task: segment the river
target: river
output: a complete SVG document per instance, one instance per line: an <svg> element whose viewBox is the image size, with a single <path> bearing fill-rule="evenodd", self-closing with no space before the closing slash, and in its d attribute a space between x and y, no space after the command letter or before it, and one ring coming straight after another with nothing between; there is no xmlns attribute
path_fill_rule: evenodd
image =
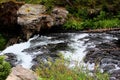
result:
<svg viewBox="0 0 120 80"><path fill-rule="evenodd" d="M73 67L77 65L80 66L85 66L90 70L94 70L95 62L97 58L95 57L99 57L103 58L100 60L100 68L104 70L104 67L106 64L105 61L103 61L104 59L108 58L106 61L111 58L113 61L117 60L117 64L113 64L116 67L112 68L111 68L107 71L119 69L120 61L119 56L116 57L119 57L113 60L113 58L109 57L112 54L106 56L106 55L107 54L103 55L103 51L98 53L100 50L109 48L109 46L111 50L111 44L113 49L116 45L115 43L118 39L118 37L113 35L109 33L82 33L76 32L78 33L50 33L45 35L41 35L35 36L27 41L27 42L20 43L12 45L8 47L0 53L2 54L11 53L17 56L17 61L13 64L17 65L21 65L26 68L30 68L34 65L35 65L38 58L43 61L48 61L48 57L50 57L53 59L58 57L57 54L60 53L64 56L64 58L70 61L70 63L69 67ZM102 43L103 45L102 49L101 48L101 47ZM111 65L112 64L107 64L107 65ZM107 48L106 46L105 44L107 44ZM113 46L114 44L115 46ZM102 60L103 62L101 62ZM110 62L112 63L112 61Z"/></svg>

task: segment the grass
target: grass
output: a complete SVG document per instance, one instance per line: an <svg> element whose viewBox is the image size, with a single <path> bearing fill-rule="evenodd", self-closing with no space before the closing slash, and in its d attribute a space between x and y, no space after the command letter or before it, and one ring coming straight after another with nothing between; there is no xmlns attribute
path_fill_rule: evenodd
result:
<svg viewBox="0 0 120 80"><path fill-rule="evenodd" d="M109 75L106 73L100 73L99 71L95 71L97 72L92 75L94 76L89 75L89 71L88 70L84 70L83 68L77 66L73 68L67 68L69 67L65 65L65 61L60 59L58 59L54 62L56 63L53 63L47 67L43 66L45 67L40 67L36 69L36 72L39 77L39 79L37 80L109 80Z"/></svg>

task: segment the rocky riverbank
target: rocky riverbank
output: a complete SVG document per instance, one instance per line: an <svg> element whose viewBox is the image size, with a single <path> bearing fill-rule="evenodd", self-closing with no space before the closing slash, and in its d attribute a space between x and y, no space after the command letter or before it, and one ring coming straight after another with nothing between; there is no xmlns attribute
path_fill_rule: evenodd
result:
<svg viewBox="0 0 120 80"><path fill-rule="evenodd" d="M3 35L9 39L9 41L8 45L9 45L26 40L27 40L32 36L35 34L37 34L41 32L41 31L43 32L53 27L54 26L59 26L65 23L67 18L68 12L65 8L61 7L55 7L51 10L52 11L48 13L46 10L45 6L44 5L34 4L27 4L14 2L10 1L11 2L1 3L0 6L0 10L2 13L0 15L1 19L0 17L0 31Z"/></svg>

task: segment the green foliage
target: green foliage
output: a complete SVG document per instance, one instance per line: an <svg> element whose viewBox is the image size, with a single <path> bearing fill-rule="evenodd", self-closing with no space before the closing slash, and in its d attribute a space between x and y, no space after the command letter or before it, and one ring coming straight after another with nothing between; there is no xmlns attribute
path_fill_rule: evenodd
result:
<svg viewBox="0 0 120 80"><path fill-rule="evenodd" d="M102 20L106 19L107 16L105 11L101 11L100 13L101 14L97 16L97 20Z"/></svg>
<svg viewBox="0 0 120 80"><path fill-rule="evenodd" d="M120 21L117 19L120 19L120 0L109 0L111 1L107 0L12 0L15 1L23 1L27 3L41 4L45 5L48 13L49 13L54 6L57 6L64 7L68 10L70 15L72 16L70 17L69 17L68 21L64 24L63 28L68 29L82 30L83 29L91 29L108 28L112 28L119 27L120 25ZM0 2L3 2L8 1L10 0L1 0ZM92 9L93 11L93 12L91 11ZM98 13L97 11L98 9Z"/></svg>
<svg viewBox="0 0 120 80"><path fill-rule="evenodd" d="M71 19L69 20L62 26L66 29L74 29L77 30L82 29L84 28L80 25L83 24L79 21L75 19Z"/></svg>
<svg viewBox="0 0 120 80"><path fill-rule="evenodd" d="M0 56L0 80L5 80L9 74L11 69L11 67L9 63L5 61L4 60L4 56Z"/></svg>
<svg viewBox="0 0 120 80"><path fill-rule="evenodd" d="M0 3L6 2L10 0L0 0Z"/></svg>
<svg viewBox="0 0 120 80"><path fill-rule="evenodd" d="M67 68L69 67L65 65L65 61L63 60L58 59L57 61L56 59L56 62L51 64L49 67L38 68L37 67L36 72L39 77L39 80L109 80L109 78L108 74L104 73L100 73L99 71L94 74L92 75L94 76L90 76L88 71L83 69L84 68L81 68L77 66L73 68Z"/></svg>
<svg viewBox="0 0 120 80"><path fill-rule="evenodd" d="M117 19L110 19L112 20L109 19L107 20L101 20L94 22L94 26L95 30L97 28L109 28L120 27L120 21Z"/></svg>
<svg viewBox="0 0 120 80"><path fill-rule="evenodd" d="M4 49L6 43L6 39L0 34L0 50Z"/></svg>
<svg viewBox="0 0 120 80"><path fill-rule="evenodd" d="M63 28L68 29L80 30L87 29L94 29L107 28L116 28L114 27L119 28L120 26L120 20L116 18L117 19L110 19L98 20L94 19L96 20L89 19L91 20L85 20L83 23L81 20L81 22L74 19L72 21L72 19L67 21L64 25Z"/></svg>

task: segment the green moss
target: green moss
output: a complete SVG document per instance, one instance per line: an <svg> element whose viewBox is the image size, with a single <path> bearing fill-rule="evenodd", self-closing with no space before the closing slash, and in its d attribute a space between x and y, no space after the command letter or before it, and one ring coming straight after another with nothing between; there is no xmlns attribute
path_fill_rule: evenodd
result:
<svg viewBox="0 0 120 80"><path fill-rule="evenodd" d="M4 60L4 56L0 56L0 80L5 80L9 74L11 69L11 67L9 63L5 61Z"/></svg>

